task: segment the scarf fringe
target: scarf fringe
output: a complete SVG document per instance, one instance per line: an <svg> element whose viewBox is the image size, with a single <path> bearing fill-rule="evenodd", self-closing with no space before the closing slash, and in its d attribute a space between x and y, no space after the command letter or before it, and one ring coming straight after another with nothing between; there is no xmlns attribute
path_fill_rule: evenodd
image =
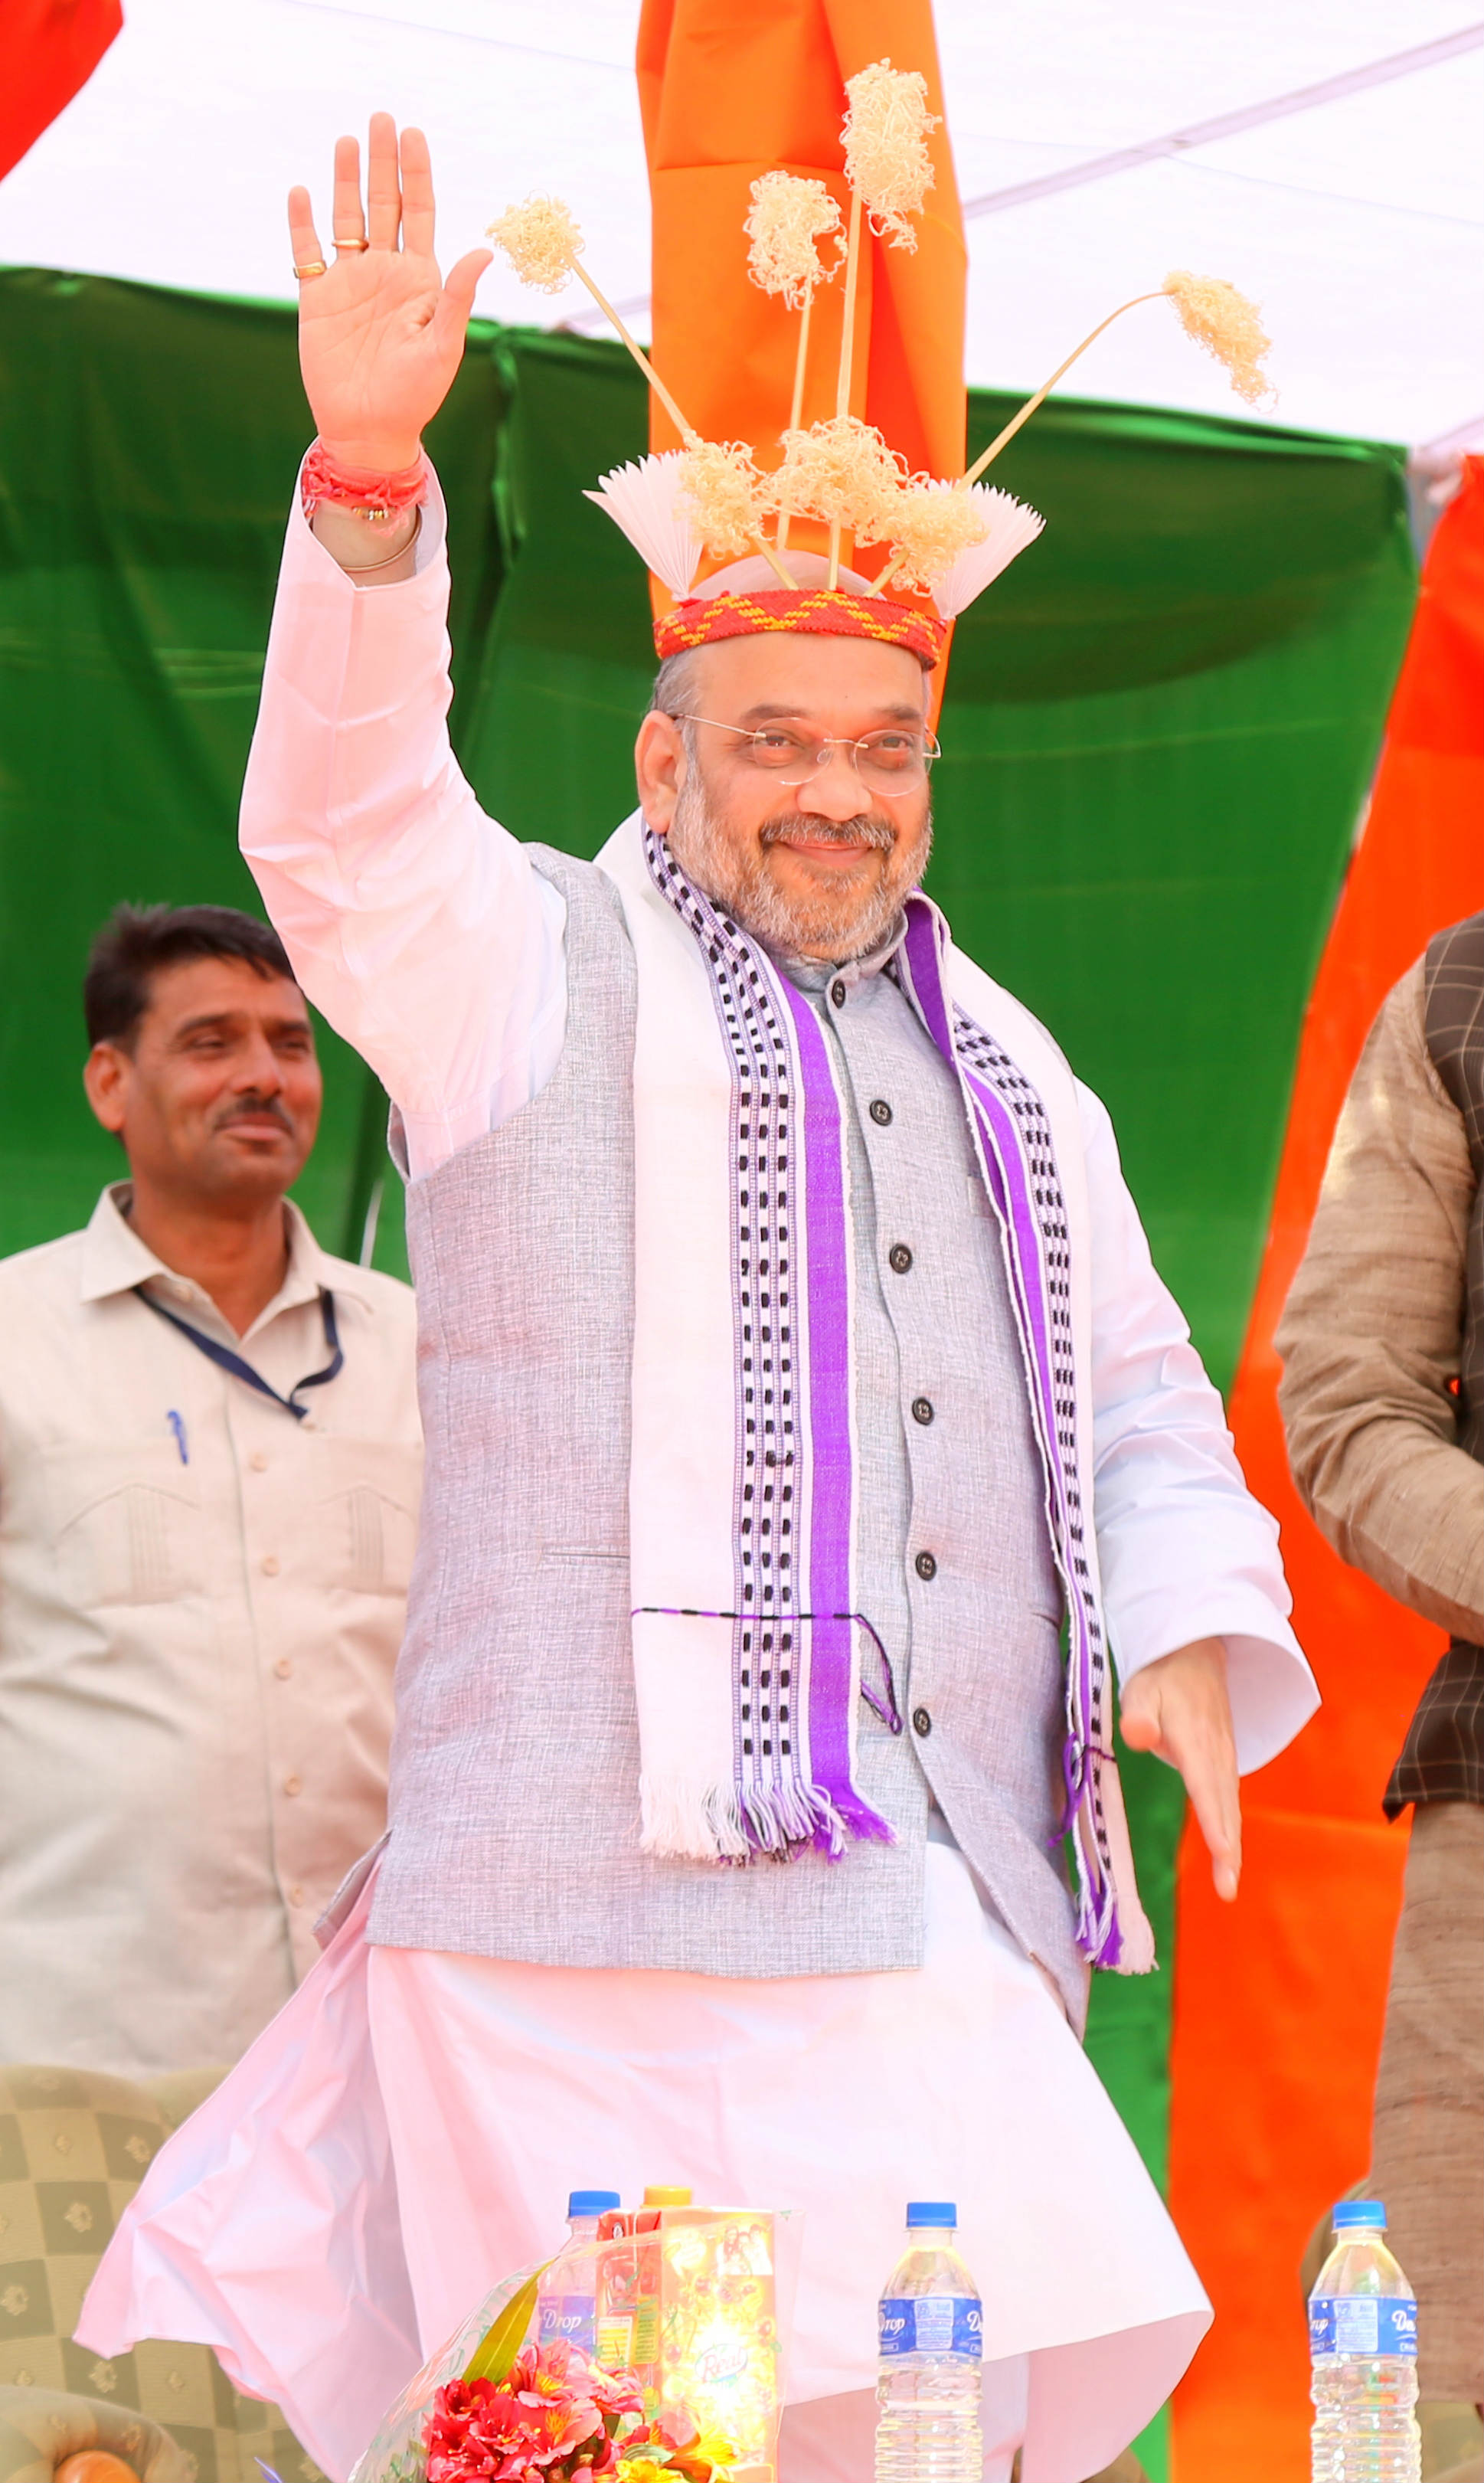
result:
<svg viewBox="0 0 1484 2483"><path fill-rule="evenodd" d="M853 1790L836 1798L815 1783L747 1794L744 1799L758 1851L790 1860L811 1848L834 1861L842 1857L851 1839L896 1843L894 1829Z"/></svg>
<svg viewBox="0 0 1484 2483"><path fill-rule="evenodd" d="M747 1860L754 1849L735 1784L670 1778L660 1782L643 1773L640 1781L641 1810L641 1851L660 1858L738 1861Z"/></svg>
<svg viewBox="0 0 1484 2483"><path fill-rule="evenodd" d="M744 1862L761 1855L790 1861L810 1849L839 1860L853 1838L896 1843L893 1828L856 1794L836 1800L818 1785L788 1785L739 1792L734 1784L671 1780L661 1784L645 1775L641 1778L641 1850L659 1858Z"/></svg>
<svg viewBox="0 0 1484 2483"><path fill-rule="evenodd" d="M1072 1825L1077 1882L1076 1941L1080 1953L1096 1967L1126 1975L1150 1973L1157 1962L1154 1936L1139 1898L1118 1767L1112 1755L1094 1749L1086 1753L1082 1791Z"/></svg>

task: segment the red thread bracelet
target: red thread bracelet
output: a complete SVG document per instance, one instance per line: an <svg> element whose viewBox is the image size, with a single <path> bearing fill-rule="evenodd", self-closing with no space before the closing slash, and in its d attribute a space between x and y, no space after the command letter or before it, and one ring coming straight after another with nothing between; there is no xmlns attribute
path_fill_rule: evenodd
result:
<svg viewBox="0 0 1484 2483"><path fill-rule="evenodd" d="M396 472L380 474L342 467L317 440L305 457L300 481L305 517L311 519L318 504L325 502L359 512L374 521L382 521L426 501L432 470L425 452L421 451L412 465Z"/></svg>

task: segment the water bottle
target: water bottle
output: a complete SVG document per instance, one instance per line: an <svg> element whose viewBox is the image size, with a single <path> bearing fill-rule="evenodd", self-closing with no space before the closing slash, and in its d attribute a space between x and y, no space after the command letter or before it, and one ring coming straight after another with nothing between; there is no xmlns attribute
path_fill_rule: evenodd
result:
<svg viewBox="0 0 1484 2483"><path fill-rule="evenodd" d="M589 2359L595 2355L596 2339L596 2242L599 2217L620 2207L620 2193L590 2188L570 2193L568 2218L570 2240L559 2260L542 2280L538 2287L539 2339L543 2346L562 2338Z"/></svg>
<svg viewBox="0 0 1484 2483"><path fill-rule="evenodd" d="M908 2246L887 2284L879 2306L879 2363L875 2483L982 2483L983 2452L979 2415L982 2350L982 2298L951 2241L957 2227L956 2205L942 2202L917 2202L907 2207Z"/></svg>
<svg viewBox="0 0 1484 2483"><path fill-rule="evenodd" d="M1417 2306L1401 2269L1385 2243L1386 2210L1378 2201L1342 2202L1333 2210L1336 2245L1321 2270L1309 2304L1313 2419L1312 2434L1312 2483L1419 2483L1421 2443L1417 2416Z"/></svg>

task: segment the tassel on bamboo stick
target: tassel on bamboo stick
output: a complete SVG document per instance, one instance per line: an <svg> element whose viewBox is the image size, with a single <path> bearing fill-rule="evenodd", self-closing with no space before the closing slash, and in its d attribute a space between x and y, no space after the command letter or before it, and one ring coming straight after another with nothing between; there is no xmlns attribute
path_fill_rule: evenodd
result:
<svg viewBox="0 0 1484 2483"><path fill-rule="evenodd" d="M836 425L849 414L863 216L869 216L872 231L894 247L915 250L917 240L910 219L919 214L934 176L926 140L941 119L927 110L927 84L920 72L893 70L888 59L868 66L846 81L848 107L842 130L842 144L851 198L842 330L836 396ZM837 586L843 526L837 516L831 522L829 586Z"/></svg>
<svg viewBox="0 0 1484 2483"><path fill-rule="evenodd" d="M800 312L788 430L801 428L814 293L822 282L830 282L843 262L844 243L839 204L823 181L777 171L760 175L751 186L752 204L744 226L749 237L749 274L752 281ZM786 549L790 512L785 500L779 505L775 542L780 557ZM837 254L832 265L823 261L819 245L834 238Z"/></svg>

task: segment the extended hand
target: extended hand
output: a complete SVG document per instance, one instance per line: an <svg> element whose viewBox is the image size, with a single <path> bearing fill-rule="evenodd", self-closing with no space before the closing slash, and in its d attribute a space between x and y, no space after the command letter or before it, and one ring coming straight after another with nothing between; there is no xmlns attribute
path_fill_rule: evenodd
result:
<svg viewBox="0 0 1484 2483"><path fill-rule="evenodd" d="M1120 1703L1123 1738L1132 1749L1153 1751L1179 1771L1212 1858L1212 1879L1218 1896L1229 1902L1235 1898L1241 1868L1241 1815L1234 1738L1227 1680L1226 1650L1221 1639L1205 1639L1144 1666L1129 1682Z"/></svg>
<svg viewBox="0 0 1484 2483"><path fill-rule="evenodd" d="M481 248L464 254L443 283L434 253L435 206L428 144L420 131L409 127L399 140L391 116L378 113L370 121L367 211L362 212L358 142L346 136L335 145L332 235L341 245L367 240L366 250L342 248L324 275L301 280L300 354L304 383L322 441L346 466L382 472L403 469L417 457L422 430L441 404L459 366L477 282L492 254ZM296 266L324 258L306 189L296 186L288 196L290 237Z"/></svg>

